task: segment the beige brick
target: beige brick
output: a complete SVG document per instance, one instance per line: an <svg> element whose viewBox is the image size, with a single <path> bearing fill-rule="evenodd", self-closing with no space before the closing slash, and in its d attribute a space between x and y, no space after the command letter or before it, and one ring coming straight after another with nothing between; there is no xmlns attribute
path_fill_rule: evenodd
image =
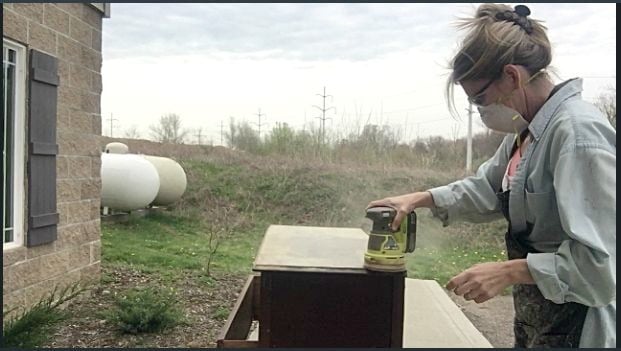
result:
<svg viewBox="0 0 621 351"><path fill-rule="evenodd" d="M15 3L13 6L13 10L21 15L22 15L35 22L43 23L44 3Z"/></svg>
<svg viewBox="0 0 621 351"><path fill-rule="evenodd" d="M85 244L68 249L69 251L69 265L70 269L77 269L81 267L88 266L91 262L91 243Z"/></svg>
<svg viewBox="0 0 621 351"><path fill-rule="evenodd" d="M82 245L89 242L100 240L100 236L99 219L65 226L59 228L58 240L56 242L57 251L65 250L70 247Z"/></svg>
<svg viewBox="0 0 621 351"><path fill-rule="evenodd" d="M70 113L71 109L65 104L58 104L57 107L57 128L58 130L62 130L69 131L73 129L71 121L71 115Z"/></svg>
<svg viewBox="0 0 621 351"><path fill-rule="evenodd" d="M84 178L90 178L91 174L91 157L83 156L77 156L69 158L69 173L71 177L75 179Z"/></svg>
<svg viewBox="0 0 621 351"><path fill-rule="evenodd" d="M95 241L100 240L101 236L101 225L99 217L95 220L90 221L84 223L84 227L85 235L88 241Z"/></svg>
<svg viewBox="0 0 621 351"><path fill-rule="evenodd" d="M26 301L26 305L30 306L35 304L45 298L48 298L53 292L55 294L55 298L58 298L62 290L66 287L78 282L80 278L80 274L77 270L75 271L67 272L60 276L46 279L24 289L24 293ZM54 291L55 287L57 291Z"/></svg>
<svg viewBox="0 0 621 351"><path fill-rule="evenodd" d="M53 56L57 56L57 50L56 35L54 31L48 28L34 22L29 22L28 42L31 47L38 50L43 51Z"/></svg>
<svg viewBox="0 0 621 351"><path fill-rule="evenodd" d="M12 266L9 272L9 280L11 281L11 285L16 289L24 288L50 278L61 274L67 271L69 259L67 250L38 257Z"/></svg>
<svg viewBox="0 0 621 351"><path fill-rule="evenodd" d="M59 214L59 220L58 227L66 226L68 223L68 203L57 203L57 210Z"/></svg>
<svg viewBox="0 0 621 351"><path fill-rule="evenodd" d="M82 110L86 112L99 114L101 111L101 96L97 93L92 93L86 92L82 94Z"/></svg>
<svg viewBox="0 0 621 351"><path fill-rule="evenodd" d="M90 88L91 92L95 93L99 93L101 94L103 86L102 85L102 78L101 74L97 72L91 71L91 86Z"/></svg>
<svg viewBox="0 0 621 351"><path fill-rule="evenodd" d="M87 242L88 242L87 234L85 229L86 225L83 223L76 224L72 224L62 227L58 228L58 238L56 242L56 246L58 251L65 250L70 247L74 246L78 246Z"/></svg>
<svg viewBox="0 0 621 351"><path fill-rule="evenodd" d="M74 88L82 90L90 90L91 84L91 71L76 63L72 63L71 66L71 72L69 81L69 85Z"/></svg>
<svg viewBox="0 0 621 351"><path fill-rule="evenodd" d="M85 112L80 109L72 109L71 118L71 122L73 127L72 129L74 132L87 134L92 132L92 126L91 115Z"/></svg>
<svg viewBox="0 0 621 351"><path fill-rule="evenodd" d="M101 260L101 241L96 241L91 244L91 264L98 262Z"/></svg>
<svg viewBox="0 0 621 351"><path fill-rule="evenodd" d="M101 272L101 265L100 261L99 261L80 269L81 279L85 285L89 283L93 284L97 284L100 282Z"/></svg>
<svg viewBox="0 0 621 351"><path fill-rule="evenodd" d="M11 293L7 292L3 288L3 312L12 311L5 316L4 316L3 320L7 320L20 315L23 310L25 303L25 297L23 292L19 292Z"/></svg>
<svg viewBox="0 0 621 351"><path fill-rule="evenodd" d="M11 267L3 267L3 288L8 288L11 286L9 278L10 275L9 274Z"/></svg>
<svg viewBox="0 0 621 351"><path fill-rule="evenodd" d="M15 12L3 7L3 25L2 23L3 36L24 43L26 43L28 39L27 37L28 29L28 22L26 18L20 15Z"/></svg>
<svg viewBox="0 0 621 351"><path fill-rule="evenodd" d="M55 242L51 242L51 243L43 245L27 248L26 253L27 259L29 260L34 258L52 253L55 251Z"/></svg>
<svg viewBox="0 0 621 351"><path fill-rule="evenodd" d="M58 61L58 71L60 82L61 85L66 84L69 82L70 76L70 67L71 65L69 61L60 59Z"/></svg>
<svg viewBox="0 0 621 351"><path fill-rule="evenodd" d="M74 202L67 203L67 214L68 218L67 220L69 224L85 222L90 220L90 201L78 201Z"/></svg>
<svg viewBox="0 0 621 351"><path fill-rule="evenodd" d="M88 46L90 48L92 44L91 29L89 25L81 20L75 17L70 17L70 37L84 45Z"/></svg>
<svg viewBox="0 0 621 351"><path fill-rule="evenodd" d="M65 178L67 179L57 180L57 202L69 202L74 201L81 200L81 190L83 181L70 178Z"/></svg>
<svg viewBox="0 0 621 351"><path fill-rule="evenodd" d="M99 198L95 199L92 199L91 202L91 219L94 220L100 218L101 215L100 212L101 205L100 200Z"/></svg>
<svg viewBox="0 0 621 351"><path fill-rule="evenodd" d="M56 31L69 36L69 18L70 18L69 14L59 9L56 5L50 3L46 3L44 9L43 23L47 26Z"/></svg>
<svg viewBox="0 0 621 351"><path fill-rule="evenodd" d="M96 29L101 30L102 26L102 21L103 13L96 9L91 6L84 6L83 9L83 13L81 18L92 27Z"/></svg>
<svg viewBox="0 0 621 351"><path fill-rule="evenodd" d="M56 6L60 9L75 17L80 18L82 17L84 4L82 3L56 3Z"/></svg>
<svg viewBox="0 0 621 351"><path fill-rule="evenodd" d="M57 175L57 179L63 179L68 177L69 176L68 169L68 158L65 156L57 156L56 161Z"/></svg>
<svg viewBox="0 0 621 351"><path fill-rule="evenodd" d="M102 128L102 122L101 115L99 114L92 114L91 120L92 122L92 134L99 136L101 136Z"/></svg>
<svg viewBox="0 0 621 351"><path fill-rule="evenodd" d="M101 195L101 178L92 178L87 180L82 181L81 188L80 197L82 200L89 199L98 199ZM90 217L93 219L96 219L94 218Z"/></svg>
<svg viewBox="0 0 621 351"><path fill-rule="evenodd" d="M59 155L94 156L100 156L101 152L98 139L95 135L89 134L72 133L64 131L59 131L58 133Z"/></svg>
<svg viewBox="0 0 621 351"><path fill-rule="evenodd" d="M17 247L12 249L4 250L3 253L3 267L9 266L26 259L26 248L24 247Z"/></svg>
<svg viewBox="0 0 621 351"><path fill-rule="evenodd" d="M80 51L81 49L80 56L80 62L87 68L93 71L97 72L101 72L102 58L102 54L90 48L90 44L89 47L81 46Z"/></svg>
<svg viewBox="0 0 621 351"><path fill-rule="evenodd" d="M100 30L92 29L92 35L91 33L92 39L92 43L91 48L100 53L102 52L102 33Z"/></svg>
<svg viewBox="0 0 621 351"><path fill-rule="evenodd" d="M94 177L101 177L101 160L100 156L99 156L92 158L91 168L91 172L92 172L91 176Z"/></svg>
<svg viewBox="0 0 621 351"><path fill-rule="evenodd" d="M76 88L72 87L68 85L60 85L58 88L58 104L68 108L80 109L82 104L82 95L80 90Z"/></svg>
<svg viewBox="0 0 621 351"><path fill-rule="evenodd" d="M58 57L71 63L79 63L81 59L81 45L76 41L70 38L62 36L58 36Z"/></svg>

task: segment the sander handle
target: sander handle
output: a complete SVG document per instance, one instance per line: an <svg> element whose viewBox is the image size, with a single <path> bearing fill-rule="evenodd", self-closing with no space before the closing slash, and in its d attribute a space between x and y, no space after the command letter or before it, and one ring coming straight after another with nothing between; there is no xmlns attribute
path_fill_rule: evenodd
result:
<svg viewBox="0 0 621 351"><path fill-rule="evenodd" d="M406 248L405 252L410 253L414 251L416 244L416 236L417 218L416 213L413 211L407 215L406 220L407 220L406 225Z"/></svg>

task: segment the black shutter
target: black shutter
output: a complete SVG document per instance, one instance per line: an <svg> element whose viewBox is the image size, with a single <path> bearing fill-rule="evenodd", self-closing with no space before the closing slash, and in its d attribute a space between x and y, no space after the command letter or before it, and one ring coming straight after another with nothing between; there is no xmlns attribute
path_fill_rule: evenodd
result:
<svg viewBox="0 0 621 351"><path fill-rule="evenodd" d="M35 50L30 50L29 93L29 120L28 127L29 143L28 166L28 232L26 238L26 243L28 247L40 245L52 242L57 239L57 226L59 219L59 215L57 211L56 186L56 157L58 150L56 139L57 89L59 84L58 69L58 62L56 58Z"/></svg>

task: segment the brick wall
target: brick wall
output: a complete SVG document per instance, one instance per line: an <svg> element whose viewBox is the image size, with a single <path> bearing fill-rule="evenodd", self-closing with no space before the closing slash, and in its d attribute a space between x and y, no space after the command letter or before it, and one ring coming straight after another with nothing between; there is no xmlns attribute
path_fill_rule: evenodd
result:
<svg viewBox="0 0 621 351"><path fill-rule="evenodd" d="M80 280L98 278L100 273L100 223L99 214L101 181L100 176L100 142L98 138L101 134L100 100L102 88L101 70L102 60L102 12L85 3L13 3L3 5L3 36L58 58L60 83L58 88L57 139L59 150L57 158L57 206L60 217L57 240L49 244L31 248L22 247L3 251L3 310L17 306L30 306L53 289L55 285L66 285Z"/></svg>

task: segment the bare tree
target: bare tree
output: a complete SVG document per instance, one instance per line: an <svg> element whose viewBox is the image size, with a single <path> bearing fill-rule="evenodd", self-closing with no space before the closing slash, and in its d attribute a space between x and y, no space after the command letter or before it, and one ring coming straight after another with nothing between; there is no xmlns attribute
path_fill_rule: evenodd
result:
<svg viewBox="0 0 621 351"><path fill-rule="evenodd" d="M604 114L608 119L614 128L616 129L616 88L612 87L609 87L596 98L595 104Z"/></svg>
<svg viewBox="0 0 621 351"><path fill-rule="evenodd" d="M233 208L225 206L216 206L209 217L212 220L209 224L210 228L209 233L209 238L207 244L209 250L206 265L206 275L211 278L211 266L221 244L225 241L232 237L233 233L240 227L241 221L237 215L236 217Z"/></svg>
<svg viewBox="0 0 621 351"><path fill-rule="evenodd" d="M151 136L156 140L160 142L172 143L177 144L183 144L188 131L181 128L181 118L178 114L170 113L172 114L167 114L160 117L159 124L150 126Z"/></svg>
<svg viewBox="0 0 621 351"><path fill-rule="evenodd" d="M124 131L124 137L130 139L138 139L140 138L140 134L136 125L132 125L132 126Z"/></svg>

